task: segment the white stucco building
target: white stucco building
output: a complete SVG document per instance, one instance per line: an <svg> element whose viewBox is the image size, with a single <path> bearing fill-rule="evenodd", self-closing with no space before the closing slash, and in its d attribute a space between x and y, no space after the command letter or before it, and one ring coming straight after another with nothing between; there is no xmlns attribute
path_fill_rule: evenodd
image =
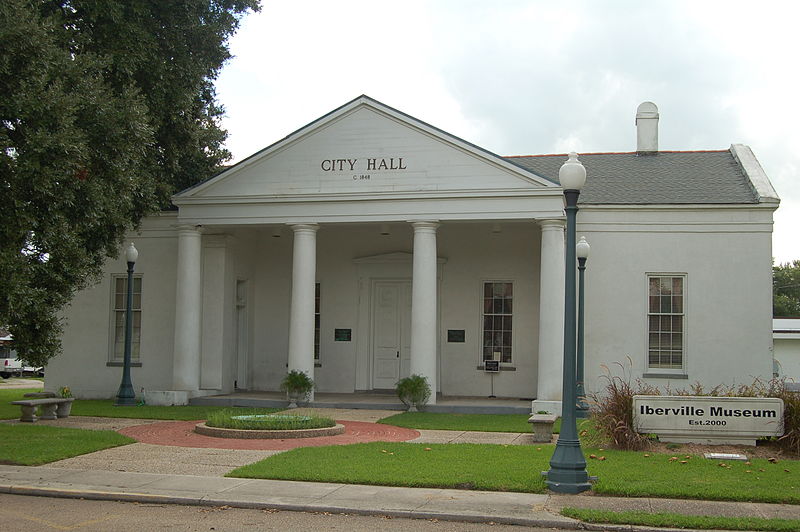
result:
<svg viewBox="0 0 800 532"><path fill-rule="evenodd" d="M445 396L487 396L491 379L483 370L483 360L498 359L502 370L493 379L497 397L529 398L556 406L560 400L564 297L564 203L557 177L566 155L500 157L363 95L195 187L173 196L178 210L144 219L140 232L131 237L139 251L135 280L134 387L163 392L169 402L239 390L276 390L288 367L312 373L319 393L392 389L398 378L414 373L426 375L436 392ZM780 201L750 149L740 144L721 151L658 152L657 142L658 111L652 103L639 106L636 149L623 153L580 154L588 175L580 200L577 229L592 244L586 276L586 389L597 390L604 365L624 364L633 378L676 388L698 380L709 385L743 382L772 375L771 264L772 216ZM112 397L119 387L126 266L123 258L107 263L104 281L79 293L66 313L64 352L47 367L47 388L69 384L78 397Z"/></svg>

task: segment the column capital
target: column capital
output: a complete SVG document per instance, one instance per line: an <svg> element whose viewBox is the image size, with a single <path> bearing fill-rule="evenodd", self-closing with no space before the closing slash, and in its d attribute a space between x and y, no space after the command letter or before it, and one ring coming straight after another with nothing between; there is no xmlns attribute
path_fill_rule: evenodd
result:
<svg viewBox="0 0 800 532"><path fill-rule="evenodd" d="M203 230L203 226L199 225L191 224L178 224L176 227L179 234L202 234Z"/></svg>
<svg viewBox="0 0 800 532"><path fill-rule="evenodd" d="M303 223L295 224L289 223L288 226L292 229L295 234L300 233L316 233L319 228L319 224L309 223Z"/></svg>
<svg viewBox="0 0 800 532"><path fill-rule="evenodd" d="M415 233L435 233L440 224L438 220L429 220L425 221L410 221Z"/></svg>
<svg viewBox="0 0 800 532"><path fill-rule="evenodd" d="M535 222L542 228L542 231L551 230L565 230L565 220L561 219L540 219Z"/></svg>

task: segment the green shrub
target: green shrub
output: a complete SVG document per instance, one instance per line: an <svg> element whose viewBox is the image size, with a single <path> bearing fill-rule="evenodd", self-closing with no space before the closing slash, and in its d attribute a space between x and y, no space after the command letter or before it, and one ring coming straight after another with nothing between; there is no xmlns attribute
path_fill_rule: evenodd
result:
<svg viewBox="0 0 800 532"><path fill-rule="evenodd" d="M309 396L314 387L314 382L306 373L298 370L293 370L288 372L282 381L280 386L281 390L286 392L290 395L297 395L305 399Z"/></svg>
<svg viewBox="0 0 800 532"><path fill-rule="evenodd" d="M418 375L412 375L398 381L396 385L396 392L401 401L412 411L426 404L430 398L431 394L431 390L426 377Z"/></svg>
<svg viewBox="0 0 800 532"><path fill-rule="evenodd" d="M236 408L221 410L210 413L206 422L207 426L244 430L293 430L332 427L337 423L332 419L314 415L296 415L265 413L265 410Z"/></svg>

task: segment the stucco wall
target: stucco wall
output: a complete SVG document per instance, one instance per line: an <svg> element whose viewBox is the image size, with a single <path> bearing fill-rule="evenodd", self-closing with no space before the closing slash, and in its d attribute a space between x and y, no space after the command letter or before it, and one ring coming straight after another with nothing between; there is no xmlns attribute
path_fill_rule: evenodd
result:
<svg viewBox="0 0 800 532"><path fill-rule="evenodd" d="M750 384L754 378L770 378L772 373L771 296L771 211L765 209L683 208L633 209L584 209L579 215L578 234L587 236L591 249L586 275L587 291L586 314L586 373L588 389L596 390L606 384L601 375L607 374L606 366L615 375L625 374L634 380L644 375L647 362L647 273L686 274L685 295L685 378L646 378L645 382L659 387L684 388L697 381L708 388L718 384Z"/></svg>
<svg viewBox="0 0 800 532"><path fill-rule="evenodd" d="M72 303L64 312L63 354L52 359L46 367L45 388L54 391L61 386L69 386L78 398L104 398L116 396L122 376L122 367L108 365L112 331L111 311L113 286L110 274L125 274L127 269L123 254L116 260L109 260L104 269L107 274L99 283L77 293ZM140 253L134 272L143 276L141 367L133 367L131 371L132 383L138 396L142 387L148 389L170 389L172 378L173 329L175 320L176 248L177 238L171 226L174 222L174 215L168 214L144 220L139 233L130 236Z"/></svg>

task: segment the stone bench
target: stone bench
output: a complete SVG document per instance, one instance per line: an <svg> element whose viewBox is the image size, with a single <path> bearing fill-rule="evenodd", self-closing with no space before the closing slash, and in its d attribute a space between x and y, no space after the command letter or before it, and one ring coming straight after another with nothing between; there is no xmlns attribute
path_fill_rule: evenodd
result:
<svg viewBox="0 0 800 532"><path fill-rule="evenodd" d="M53 398L57 397L56 392L50 392L44 391L42 392L33 392L25 393L22 397L29 398Z"/></svg>
<svg viewBox="0 0 800 532"><path fill-rule="evenodd" d="M50 398L43 398L14 401L10 404L21 406L21 413L20 422L35 422L37 419L50 420L69 416L69 410L75 398L63 398L54 397ZM41 407L41 414L37 417L35 414L37 407Z"/></svg>

